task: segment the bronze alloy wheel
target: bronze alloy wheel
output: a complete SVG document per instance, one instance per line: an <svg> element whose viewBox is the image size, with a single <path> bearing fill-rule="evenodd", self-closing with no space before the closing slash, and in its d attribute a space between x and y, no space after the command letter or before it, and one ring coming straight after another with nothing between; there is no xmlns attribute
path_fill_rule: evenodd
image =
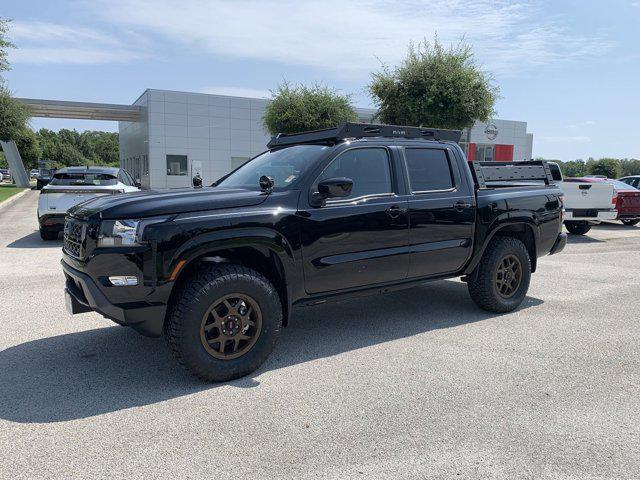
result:
<svg viewBox="0 0 640 480"><path fill-rule="evenodd" d="M259 338L262 326L262 314L257 302L249 296L244 294L234 293L225 296L215 301L204 315L201 323L200 334L201 342L208 353L213 357L224 360L229 360L237 358L248 352L254 345Z"/></svg>
<svg viewBox="0 0 640 480"><path fill-rule="evenodd" d="M520 286L522 279L522 266L520 261L517 256L510 254L503 258L498 266L495 279L497 292L504 298L509 298L513 296Z"/></svg>

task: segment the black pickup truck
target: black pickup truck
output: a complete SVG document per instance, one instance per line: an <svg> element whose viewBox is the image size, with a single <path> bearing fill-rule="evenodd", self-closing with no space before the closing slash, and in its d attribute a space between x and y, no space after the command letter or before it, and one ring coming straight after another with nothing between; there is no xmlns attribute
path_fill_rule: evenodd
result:
<svg viewBox="0 0 640 480"><path fill-rule="evenodd" d="M428 280L462 277L475 304L494 313L515 310L524 299L538 257L563 250L567 236L561 232L563 203L546 162L480 164L467 161L458 143L460 132L443 130L347 123L333 129L273 137L268 150L208 187L131 194L93 199L70 210L65 225L62 267L66 278L66 303L71 314L93 311L151 337L164 334L179 362L196 376L209 381L225 381L243 376L258 368L271 352L294 307L410 287Z"/></svg>

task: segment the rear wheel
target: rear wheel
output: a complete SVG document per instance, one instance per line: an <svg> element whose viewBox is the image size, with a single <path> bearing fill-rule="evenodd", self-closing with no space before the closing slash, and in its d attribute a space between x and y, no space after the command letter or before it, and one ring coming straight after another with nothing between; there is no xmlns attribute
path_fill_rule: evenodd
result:
<svg viewBox="0 0 640 480"><path fill-rule="evenodd" d="M630 226L634 226L640 223L640 219L624 219L626 220L621 220L624 225Z"/></svg>
<svg viewBox="0 0 640 480"><path fill-rule="evenodd" d="M531 261L525 245L518 239L511 237L498 237L493 239L484 254L473 277L468 284L469 293L474 302L481 308L488 311L502 313L514 310L521 304L528 290L531 274Z"/></svg>
<svg viewBox="0 0 640 480"><path fill-rule="evenodd" d="M565 225L569 233L577 235L583 235L587 233L591 229L591 225L586 222L566 222Z"/></svg>
<svg viewBox="0 0 640 480"><path fill-rule="evenodd" d="M274 347L280 333L282 322L282 309L278 293L266 278L253 270L235 265L226 265L205 266L195 273L182 287L170 309L165 328L165 335L169 346L178 361L192 374L206 381L218 382L232 380L253 372L265 361Z"/></svg>
<svg viewBox="0 0 640 480"><path fill-rule="evenodd" d="M58 232L56 231L47 230L40 228L39 231L42 240L49 241L57 240L58 236Z"/></svg>

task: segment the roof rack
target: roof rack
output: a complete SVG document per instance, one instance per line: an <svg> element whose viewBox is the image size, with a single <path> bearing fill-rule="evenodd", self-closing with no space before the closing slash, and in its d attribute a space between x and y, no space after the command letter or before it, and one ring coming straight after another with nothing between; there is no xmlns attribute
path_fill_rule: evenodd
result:
<svg viewBox="0 0 640 480"><path fill-rule="evenodd" d="M351 138L382 137L436 140L459 142L462 134L461 130L453 130L387 125L346 122L334 128L303 132L294 134L279 134L273 137L267 145L268 149L292 145L318 143L336 143Z"/></svg>
<svg viewBox="0 0 640 480"><path fill-rule="evenodd" d="M549 164L545 161L527 161L505 162L490 161L488 162L470 161L470 163L479 188L485 188L487 183L520 180L534 180L543 181L547 185L555 183Z"/></svg>

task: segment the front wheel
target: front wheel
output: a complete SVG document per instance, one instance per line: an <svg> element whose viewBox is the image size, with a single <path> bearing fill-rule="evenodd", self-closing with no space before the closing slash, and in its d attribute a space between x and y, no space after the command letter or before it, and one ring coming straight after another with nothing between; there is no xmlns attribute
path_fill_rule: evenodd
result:
<svg viewBox="0 0 640 480"><path fill-rule="evenodd" d="M584 222L566 222L565 225L569 233L577 235L583 235L590 231L591 227L590 223Z"/></svg>
<svg viewBox="0 0 640 480"><path fill-rule="evenodd" d="M531 276L531 261L525 245L518 239L511 237L497 237L492 240L477 267L476 273L468 283L468 290L473 301L481 308L488 311L502 313L515 310L523 301L528 290Z"/></svg>
<svg viewBox="0 0 640 480"><path fill-rule="evenodd" d="M246 375L257 369L266 359L273 349L279 336L282 323L282 308L278 294L272 284L262 275L248 268L230 264L203 266L183 284L172 305L165 326L166 340L175 357L190 373L203 380L213 382L229 381Z"/></svg>
<svg viewBox="0 0 640 480"><path fill-rule="evenodd" d="M624 225L630 226L634 226L640 223L640 219L624 219L626 220L621 220Z"/></svg>

